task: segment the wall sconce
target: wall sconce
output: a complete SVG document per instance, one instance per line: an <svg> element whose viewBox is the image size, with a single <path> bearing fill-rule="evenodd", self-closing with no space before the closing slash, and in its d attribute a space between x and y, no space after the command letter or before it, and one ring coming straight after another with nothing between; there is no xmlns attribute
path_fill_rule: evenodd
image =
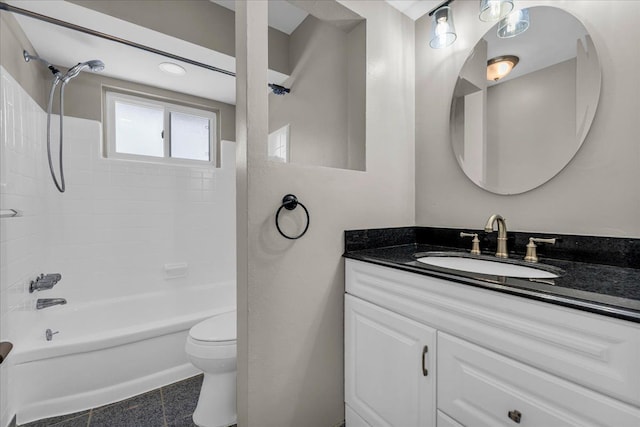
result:
<svg viewBox="0 0 640 427"><path fill-rule="evenodd" d="M451 9L448 5L455 0L448 0L429 12L429 16L433 16L431 31L431 38L429 43L432 48L437 49L447 47L454 43L457 37L455 30Z"/></svg>
<svg viewBox="0 0 640 427"><path fill-rule="evenodd" d="M529 12L528 9L522 9L511 13L498 24L498 29L497 34L499 38L508 38L516 36L527 30L530 24Z"/></svg>
<svg viewBox="0 0 640 427"><path fill-rule="evenodd" d="M493 81L497 81L509 74L512 70L519 62L519 57L514 55L504 55L502 56L495 57L487 61L487 80Z"/></svg>
<svg viewBox="0 0 640 427"><path fill-rule="evenodd" d="M513 0L481 0L480 5L480 9L479 20L487 22L494 22L499 20L503 18L512 11L514 7Z"/></svg>

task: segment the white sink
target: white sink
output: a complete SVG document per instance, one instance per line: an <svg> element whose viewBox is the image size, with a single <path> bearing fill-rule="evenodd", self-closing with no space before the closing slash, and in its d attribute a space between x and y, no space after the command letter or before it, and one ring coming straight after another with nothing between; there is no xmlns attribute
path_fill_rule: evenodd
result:
<svg viewBox="0 0 640 427"><path fill-rule="evenodd" d="M543 279L558 278L557 274L537 268L482 259L471 258L454 255L433 255L418 258L417 261L426 264L438 267L467 272L491 275L523 278Z"/></svg>

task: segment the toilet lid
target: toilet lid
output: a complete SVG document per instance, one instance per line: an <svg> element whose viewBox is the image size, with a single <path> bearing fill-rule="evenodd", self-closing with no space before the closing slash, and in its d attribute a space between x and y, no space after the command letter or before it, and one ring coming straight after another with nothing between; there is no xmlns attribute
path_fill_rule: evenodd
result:
<svg viewBox="0 0 640 427"><path fill-rule="evenodd" d="M236 341L236 311L232 311L209 318L197 324L190 329L189 335L194 339L200 341L216 342L225 341Z"/></svg>

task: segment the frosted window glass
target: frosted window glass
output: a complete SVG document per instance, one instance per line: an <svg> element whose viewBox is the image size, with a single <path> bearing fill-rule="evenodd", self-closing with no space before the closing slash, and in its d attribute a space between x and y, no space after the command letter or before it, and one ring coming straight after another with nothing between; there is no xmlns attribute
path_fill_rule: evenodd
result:
<svg viewBox="0 0 640 427"><path fill-rule="evenodd" d="M162 108L156 108L126 103L115 102L115 148L117 153L132 154L159 157L164 157L163 129L164 127L164 113Z"/></svg>
<svg viewBox="0 0 640 427"><path fill-rule="evenodd" d="M171 157L185 159L210 161L210 121L208 118L187 114L175 112L171 112Z"/></svg>

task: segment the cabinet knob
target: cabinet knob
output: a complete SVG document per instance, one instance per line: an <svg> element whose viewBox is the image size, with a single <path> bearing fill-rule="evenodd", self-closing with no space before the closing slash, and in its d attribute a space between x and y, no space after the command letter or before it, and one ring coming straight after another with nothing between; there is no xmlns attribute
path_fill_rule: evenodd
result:
<svg viewBox="0 0 640 427"><path fill-rule="evenodd" d="M508 417L516 423L520 423L522 415L519 411L515 410L513 410L508 412Z"/></svg>

